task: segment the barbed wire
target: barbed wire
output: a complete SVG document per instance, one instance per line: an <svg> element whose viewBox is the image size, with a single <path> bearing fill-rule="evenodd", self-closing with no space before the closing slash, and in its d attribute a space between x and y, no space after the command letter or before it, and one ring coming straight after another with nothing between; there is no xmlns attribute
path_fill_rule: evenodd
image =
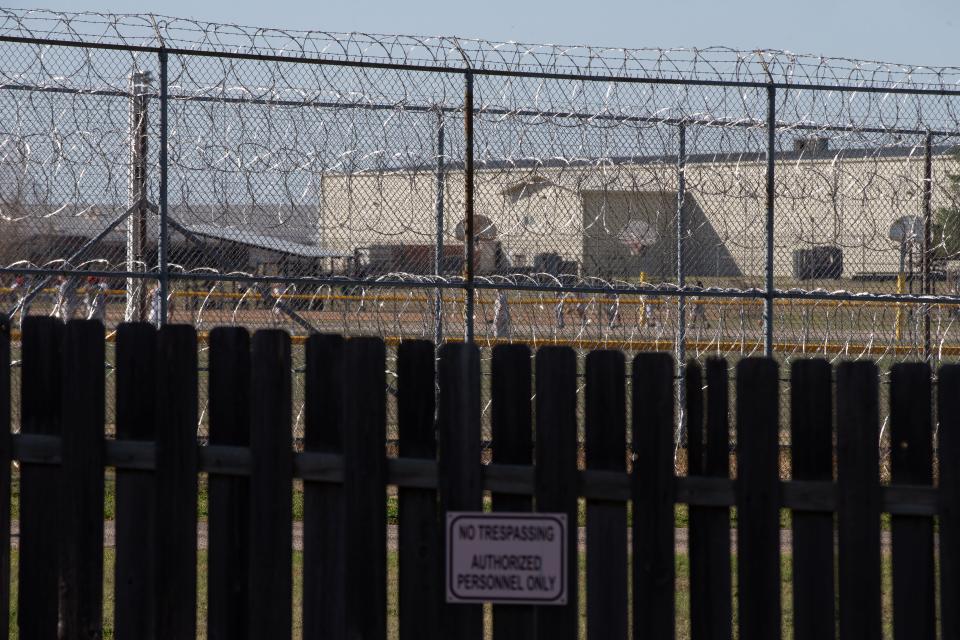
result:
<svg viewBox="0 0 960 640"><path fill-rule="evenodd" d="M681 80L695 82L780 83L784 84L929 89L955 89L960 76L960 67L923 66L795 53L782 50L739 50L723 47L689 48L632 48L537 44L439 36L434 37L256 27L200 21L154 14L113 14L98 12L73 13L44 10L0 9L0 36L144 48L163 48L235 54L260 54L333 61L543 74L565 74L658 80Z"/></svg>
<svg viewBox="0 0 960 640"><path fill-rule="evenodd" d="M203 332L219 324L287 328L299 340L312 331L382 335L391 345L407 339L458 340L470 333L483 348L506 342L673 352L679 359L757 355L930 360L960 358L960 69L887 64L770 51L621 49L237 27L159 16L0 10L0 297L8 310L61 315L101 314L109 328L130 319L191 323ZM468 214L472 212L476 245L464 251ZM468 147L473 149L472 192L467 192Z"/></svg>

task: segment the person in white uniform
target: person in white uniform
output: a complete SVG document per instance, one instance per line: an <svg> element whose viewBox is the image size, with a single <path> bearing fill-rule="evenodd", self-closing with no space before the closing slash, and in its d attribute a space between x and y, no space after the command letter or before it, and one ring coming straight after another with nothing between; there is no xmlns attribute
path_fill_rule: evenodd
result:
<svg viewBox="0 0 960 640"><path fill-rule="evenodd" d="M98 320L105 323L105 317L107 302L107 284L102 280L94 276L89 276L86 296L87 318L91 320Z"/></svg>
<svg viewBox="0 0 960 640"><path fill-rule="evenodd" d="M565 294L560 294L555 307L555 317L557 329L562 330L565 326L564 308Z"/></svg>
<svg viewBox="0 0 960 640"><path fill-rule="evenodd" d="M20 319L20 325L22 328L23 318L29 314L30 302L26 301L30 290L29 285L25 277L21 274L17 274L14 281L11 286L11 296L15 305L19 305Z"/></svg>
<svg viewBox="0 0 960 640"><path fill-rule="evenodd" d="M690 316L691 320L691 327L694 328L704 325L708 329L710 329L710 323L707 318L705 306L702 299L698 297L692 297L690 300L692 304L691 312ZM704 287L702 281L697 281L696 285L701 291Z"/></svg>
<svg viewBox="0 0 960 640"><path fill-rule="evenodd" d="M149 291L147 303L148 305L148 322L156 327L160 327L160 289L159 284L154 284Z"/></svg>
<svg viewBox="0 0 960 640"><path fill-rule="evenodd" d="M76 284L73 277L59 276L59 284L57 290L56 299L52 314L54 316L65 322L71 320L76 313L78 302Z"/></svg>
<svg viewBox="0 0 960 640"><path fill-rule="evenodd" d="M656 307L657 302L654 298L656 296L644 296L644 313L647 325L649 327L653 328L657 326Z"/></svg>
<svg viewBox="0 0 960 640"><path fill-rule="evenodd" d="M495 337L500 338L509 338L511 333L511 320L508 300L505 291L499 290L495 301L494 310L494 329Z"/></svg>
<svg viewBox="0 0 960 640"><path fill-rule="evenodd" d="M614 328L617 326L619 318L619 296L613 293L611 293L606 295L607 303L605 308L606 312L608 328Z"/></svg>

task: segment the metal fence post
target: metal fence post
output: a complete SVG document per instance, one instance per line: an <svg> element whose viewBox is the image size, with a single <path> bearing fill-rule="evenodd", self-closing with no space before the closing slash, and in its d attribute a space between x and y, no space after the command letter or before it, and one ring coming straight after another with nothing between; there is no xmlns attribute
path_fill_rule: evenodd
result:
<svg viewBox="0 0 960 640"><path fill-rule="evenodd" d="M444 243L444 189L445 185L444 138L444 118L442 110L437 110L437 145L435 199L436 233L436 244L434 260L434 273L439 281L442 274L442 263ZM438 347L443 340L442 287L436 287L435 294L434 314L435 318L434 335L434 342Z"/></svg>
<svg viewBox="0 0 960 640"><path fill-rule="evenodd" d="M147 154L148 132L148 98L152 77L148 71L140 71L135 68L130 75L130 88L131 92L129 124L130 146L129 199L132 211L127 220L126 267L129 273L144 271L144 255L148 239L147 230ZM126 281L126 300L125 321L142 321L146 319L146 300L143 277L128 277Z"/></svg>
<svg viewBox="0 0 960 640"><path fill-rule="evenodd" d="M465 260L464 285L466 298L465 339L470 344L474 339L474 299L475 295L474 282L475 255L474 238L474 156L473 91L474 79L472 71L466 71L465 76L464 113L465 145L464 170L465 191L464 224L464 256Z"/></svg>
<svg viewBox="0 0 960 640"><path fill-rule="evenodd" d="M929 296L932 292L931 268L932 256L932 144L932 135L928 132L925 137L924 158L924 175L923 198L924 222L924 242L922 260L922 295ZM924 358L929 362L931 358L931 335L930 304L925 302L923 306L924 322Z"/></svg>
<svg viewBox="0 0 960 640"><path fill-rule="evenodd" d="M158 255L160 283L160 322L165 325L168 321L168 304L169 290L168 245L169 240L167 219L168 213L168 124L167 115L168 99L167 52L164 48L159 53L159 94L160 106L159 143L159 211Z"/></svg>
<svg viewBox="0 0 960 640"><path fill-rule="evenodd" d="M764 324L764 352L767 357L771 357L773 352L773 322L774 300L774 224L775 202L775 179L776 89L772 84L767 86L768 110L767 127L768 139L766 185L766 235L765 294L763 320Z"/></svg>
<svg viewBox="0 0 960 640"><path fill-rule="evenodd" d="M686 425L686 299L685 288L686 284L685 261L685 237L687 232L684 208L685 192L686 134L686 127L681 123L678 127L678 150L677 163L678 181L676 211L676 221L677 284L680 288L678 299L678 325L676 347L678 385L677 389L678 407L678 442L683 442Z"/></svg>

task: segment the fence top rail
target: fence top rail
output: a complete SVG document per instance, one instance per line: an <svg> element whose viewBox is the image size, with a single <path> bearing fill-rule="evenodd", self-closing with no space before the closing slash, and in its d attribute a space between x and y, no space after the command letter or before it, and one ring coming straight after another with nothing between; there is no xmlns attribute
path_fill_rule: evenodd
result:
<svg viewBox="0 0 960 640"><path fill-rule="evenodd" d="M673 478L672 498L675 503L702 506L736 506L736 483L735 479L695 476L677 476ZM882 512L900 515L933 516L939 513L938 488L924 485L884 484L880 486ZM789 480L778 483L778 504L796 511L833 512L837 510L836 486L833 482ZM247 447L216 445L198 445L198 471L223 476L250 476L252 467L251 450ZM589 470L577 471L577 494L587 499L625 502L631 498L630 472ZM535 493L534 468L529 465L491 463L482 466L481 480L484 490L515 495L531 495ZM436 460L404 457L387 457L387 483L398 487L431 489L439 487L439 470ZM156 444L150 441L122 440L104 440L105 465L120 469L149 471L156 469ZM293 457L293 477L314 482L344 483L344 459L340 453L296 452ZM13 458L22 463L45 465L61 465L62 437L28 434L11 434Z"/></svg>
<svg viewBox="0 0 960 640"><path fill-rule="evenodd" d="M632 48L518 43L454 37L344 33L221 24L153 14L78 13L0 8L0 41L141 51L167 51L176 53L297 62L312 62L413 70L461 72L496 75L517 75L563 79L659 82L684 84L799 87L847 90L960 95L960 67L940 67L835 58L777 50L739 50L723 47L691 48Z"/></svg>

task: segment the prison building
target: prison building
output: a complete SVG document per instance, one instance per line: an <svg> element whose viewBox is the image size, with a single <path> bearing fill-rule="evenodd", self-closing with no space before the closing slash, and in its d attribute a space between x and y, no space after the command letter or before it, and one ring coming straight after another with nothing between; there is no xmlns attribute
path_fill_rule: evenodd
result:
<svg viewBox="0 0 960 640"><path fill-rule="evenodd" d="M475 215L491 222L514 269L532 264L535 255L554 253L579 265L582 276L606 279L634 279L643 274L651 280L672 280L677 273L678 190L681 177L676 155L641 158L477 163L475 178ZM839 248L846 277L898 270L901 246L889 238L890 226L905 215L923 221L925 164L923 148L895 147L834 150L822 147L814 152L800 148L776 156L774 272L779 279L795 276L795 251L817 247ZM682 204L686 276L737 278L746 286L762 286L766 247L766 155L759 153L689 155L686 159ZM464 213L463 167L447 169L443 179L442 225L438 219L436 167L424 166L402 171L324 175L317 244L339 251L370 244L427 244L435 241L439 228L448 243ZM948 176L960 172L960 163L950 148L936 147L931 151L933 246L943 245L946 230L939 225L938 209L956 206L958 194L950 192ZM922 239L916 237L913 248L918 262Z"/></svg>
<svg viewBox="0 0 960 640"><path fill-rule="evenodd" d="M463 164L447 165L439 182L435 163L377 172L322 173L315 203L202 204L170 198L170 261L191 268L314 275L354 270L358 261L376 265L375 271L433 273L435 246L441 244L441 272L459 273L464 211ZM544 256L574 267L579 277L631 281L673 281L677 272L678 196L681 172L676 154L644 157L478 162L474 176L478 274L532 271L550 262ZM790 280L797 277L797 251L820 247L833 249L841 258L843 278L897 272L904 244L889 239L891 225L898 219L924 220L925 157L922 145L831 149L826 143L810 148L800 144L775 158L774 277ZM687 155L683 168L682 228L686 277L729 278L742 287L762 286L766 251L767 164L764 152ZM128 205L64 202L24 203L3 189L0 193L0 262L6 265L50 265L66 259L106 229ZM932 247L941 255L957 230L941 224L941 211L960 206L949 177L960 173L960 163L953 147L933 147L931 158L931 197ZM127 227L122 222L84 255L82 262L100 261L114 266L125 261ZM160 217L153 211L146 213L148 248L144 261L154 265ZM923 238L914 238L909 255L918 262Z"/></svg>

